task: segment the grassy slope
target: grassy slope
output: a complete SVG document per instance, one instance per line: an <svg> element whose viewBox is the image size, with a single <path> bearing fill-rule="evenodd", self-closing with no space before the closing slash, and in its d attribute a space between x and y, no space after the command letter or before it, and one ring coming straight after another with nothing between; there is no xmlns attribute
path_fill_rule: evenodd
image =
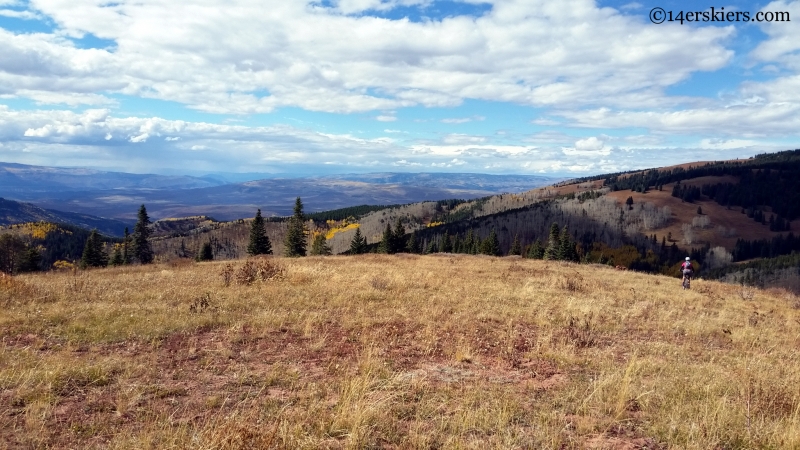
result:
<svg viewBox="0 0 800 450"><path fill-rule="evenodd" d="M605 267L504 258L456 256L360 256L273 260L287 269L283 280L224 287L220 274L224 263L165 265L22 276L0 282L0 448L432 448L797 448L800 443L799 299L782 291L752 291L726 284L696 280L691 291L680 291L678 279L611 270Z"/></svg>

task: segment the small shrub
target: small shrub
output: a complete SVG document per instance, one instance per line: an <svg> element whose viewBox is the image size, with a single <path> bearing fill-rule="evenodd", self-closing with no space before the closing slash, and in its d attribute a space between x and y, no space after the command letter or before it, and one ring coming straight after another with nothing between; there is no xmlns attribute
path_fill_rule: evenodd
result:
<svg viewBox="0 0 800 450"><path fill-rule="evenodd" d="M592 321L592 314L583 318L582 320L574 316L570 316L567 322L566 331L567 339L574 345L579 348L586 348L595 346L597 342L593 328Z"/></svg>
<svg viewBox="0 0 800 450"><path fill-rule="evenodd" d="M370 286L375 289L378 290L387 290L389 287L389 282L385 278L379 277L373 277L370 281Z"/></svg>
<svg viewBox="0 0 800 450"><path fill-rule="evenodd" d="M584 278L580 274L576 272L573 276L566 276L563 278L561 287L566 290L570 292L579 292L583 291L585 287Z"/></svg>
<svg viewBox="0 0 800 450"><path fill-rule="evenodd" d="M274 281L281 280L285 278L286 271L284 267L278 263L265 259L248 259L243 266L238 269L235 274L235 279L238 284L249 285L256 281Z"/></svg>
<svg viewBox="0 0 800 450"><path fill-rule="evenodd" d="M751 300L753 299L755 294L755 290L751 287L743 285L742 285L738 292L738 294L742 300Z"/></svg>
<svg viewBox="0 0 800 450"><path fill-rule="evenodd" d="M209 308L211 305L211 297L209 293L206 293L198 297L193 300L189 307L189 311L193 313L202 312Z"/></svg>
<svg viewBox="0 0 800 450"><path fill-rule="evenodd" d="M233 278L234 274L234 267L232 263L228 263L222 268L221 274L223 281L225 287L229 286Z"/></svg>

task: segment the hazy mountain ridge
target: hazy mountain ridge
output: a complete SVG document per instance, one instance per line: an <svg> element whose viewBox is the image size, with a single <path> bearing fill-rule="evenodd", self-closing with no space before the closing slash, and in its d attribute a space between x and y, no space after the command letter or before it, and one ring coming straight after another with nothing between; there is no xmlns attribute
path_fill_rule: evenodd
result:
<svg viewBox="0 0 800 450"><path fill-rule="evenodd" d="M65 168L41 166L37 166L0 162L0 189L7 193L13 193L15 197L23 199L36 199L36 193L73 191L111 190L116 189L188 189L215 186L223 183L212 179L187 176L170 176L150 174L137 174L121 172L112 172L81 168Z"/></svg>
<svg viewBox="0 0 800 450"><path fill-rule="evenodd" d="M302 178L273 178L225 184L218 178L211 176L201 178L191 177L131 174L80 169L67 169L0 163L0 187L7 198L33 203L47 209L67 209L79 213L133 221L139 205L146 204L151 217L155 219L201 215L208 215L222 221L250 217L260 208L265 216L290 214L294 199L299 195L304 201L308 213L364 204L402 204L450 198L476 198L504 192L517 192L553 183L559 179L540 176L431 173L390 173L334 175Z"/></svg>
<svg viewBox="0 0 800 450"><path fill-rule="evenodd" d="M32 204L0 198L0 226L23 223L44 221L46 222L68 224L91 230L96 228L100 233L110 236L122 236L126 226L131 228L132 224L123 221L70 212L45 209Z"/></svg>

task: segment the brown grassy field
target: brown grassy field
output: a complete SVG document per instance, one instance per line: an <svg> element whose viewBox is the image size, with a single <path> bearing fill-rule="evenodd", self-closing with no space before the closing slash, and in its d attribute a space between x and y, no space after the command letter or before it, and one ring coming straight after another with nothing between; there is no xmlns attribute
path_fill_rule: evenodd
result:
<svg viewBox="0 0 800 450"><path fill-rule="evenodd" d="M781 290L763 291L696 279L690 291L680 290L678 279L616 270L605 267L507 258L456 256L358 256L268 260L284 269L271 280L239 285L236 274L246 262L235 261L230 286L223 283L225 263L177 264L29 275L0 279L0 447L12 449L49 448L169 449L352 448L507 448L712 449L800 447L800 299Z"/></svg>

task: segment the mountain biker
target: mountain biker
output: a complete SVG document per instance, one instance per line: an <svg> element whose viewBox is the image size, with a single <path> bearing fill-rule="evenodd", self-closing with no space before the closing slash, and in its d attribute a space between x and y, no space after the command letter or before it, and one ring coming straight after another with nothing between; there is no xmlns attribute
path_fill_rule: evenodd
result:
<svg viewBox="0 0 800 450"><path fill-rule="evenodd" d="M681 265L681 272L683 276L681 284L684 286L684 283L688 277L690 280L693 273L692 263L691 265L690 257L686 256L685 260Z"/></svg>

